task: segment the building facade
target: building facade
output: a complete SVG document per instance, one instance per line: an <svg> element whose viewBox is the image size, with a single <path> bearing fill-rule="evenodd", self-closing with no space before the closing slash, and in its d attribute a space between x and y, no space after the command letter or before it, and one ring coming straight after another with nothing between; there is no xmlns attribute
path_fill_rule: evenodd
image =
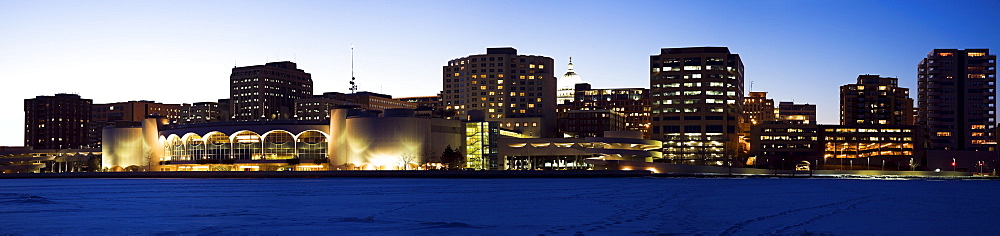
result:
<svg viewBox="0 0 1000 236"><path fill-rule="evenodd" d="M650 133L650 90L645 88L627 88L593 89L589 83L580 83L575 85L574 89L575 93L572 106L560 105L566 110L560 109L560 111L579 110L610 110L621 114L624 118L624 122L625 130L629 130L642 132L644 136L648 138Z"/></svg>
<svg viewBox="0 0 1000 236"><path fill-rule="evenodd" d="M24 100L25 129L24 134L24 146L31 149L74 149L85 148L91 146L89 131L92 117L92 100L83 98L75 94L56 94L52 96L38 96L34 98Z"/></svg>
<svg viewBox="0 0 1000 236"><path fill-rule="evenodd" d="M232 119L238 121L280 120L294 118L295 100L313 96L313 82L310 74L298 68L294 62L282 61L284 62L272 62L260 65L233 68L230 80L230 98Z"/></svg>
<svg viewBox="0 0 1000 236"><path fill-rule="evenodd" d="M393 99L391 95L380 94L369 92L360 92L348 94L336 92L328 92L321 95L315 95L311 97L299 99L295 101L295 118L299 120L324 120L328 119L329 111L336 107L344 105L350 105L357 106L362 109L373 111L382 111L388 109L400 108L413 109L417 107L417 104L409 102Z"/></svg>
<svg viewBox="0 0 1000 236"><path fill-rule="evenodd" d="M796 104L792 102L779 102L778 109L778 114L779 120L784 121L800 121L807 124L816 124L816 104Z"/></svg>
<svg viewBox="0 0 1000 236"><path fill-rule="evenodd" d="M103 104L92 104L92 116L89 134L91 146L96 147L100 147L102 140L103 129L110 122L123 121L138 122L143 120L148 116L161 116L166 118L171 122L177 122L183 118L183 105L177 104L165 104L152 101L146 101L133 101Z"/></svg>
<svg viewBox="0 0 1000 236"><path fill-rule="evenodd" d="M191 104L181 104L181 108L180 111L181 115L180 119L171 123L186 124L191 124L230 121L231 117L229 103L229 99L220 99L215 102L199 102Z"/></svg>
<svg viewBox="0 0 1000 236"><path fill-rule="evenodd" d="M909 89L898 87L898 78L882 77L878 75L858 75L857 84L848 84L840 87L841 124L871 124L894 125L912 125L913 99L909 97Z"/></svg>
<svg viewBox="0 0 1000 236"><path fill-rule="evenodd" d="M743 64L738 54L732 54L727 47L697 47L693 48L662 48L660 55L652 55L650 59L651 71L650 75L652 110L652 139L664 141L663 157L666 162L677 163L719 165L738 157L744 149L740 143L741 131L739 127L743 114Z"/></svg>
<svg viewBox="0 0 1000 236"><path fill-rule="evenodd" d="M522 131L525 127L520 125L527 122L529 127L535 127L543 133L537 135L546 137L555 135L556 109L556 80L553 70L553 58L530 55L518 55L515 48L488 48L486 54L474 55L451 60L443 68L443 85L442 102L446 109L457 111L459 116L467 115L468 111L479 110L486 113L486 121L500 121L501 128Z"/></svg>
<svg viewBox="0 0 1000 236"><path fill-rule="evenodd" d="M996 136L987 131L996 127L996 55L990 55L989 49L934 49L918 64L918 123L927 128L929 139L929 149L940 150L989 150L991 142L995 142Z"/></svg>
<svg viewBox="0 0 1000 236"><path fill-rule="evenodd" d="M622 131L626 130L626 119L622 113L613 110L605 109L595 109L591 110L568 110L559 114L558 124L560 132L569 137L583 138L590 137L602 137L605 131Z"/></svg>
<svg viewBox="0 0 1000 236"><path fill-rule="evenodd" d="M743 107L744 105L744 113L746 121L752 125L777 120L778 112L775 106L773 99L767 98L767 92L750 92L748 97L744 98Z"/></svg>

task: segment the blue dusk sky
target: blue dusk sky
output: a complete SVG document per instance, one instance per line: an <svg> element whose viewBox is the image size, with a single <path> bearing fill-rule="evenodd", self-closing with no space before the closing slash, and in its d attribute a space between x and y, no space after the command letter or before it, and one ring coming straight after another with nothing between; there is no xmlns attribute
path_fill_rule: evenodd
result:
<svg viewBox="0 0 1000 236"><path fill-rule="evenodd" d="M820 123L838 123L838 86L854 82L859 73L895 77L916 97L916 68L918 61L934 48L988 48L1000 52L1000 1L469 1L0 1L0 78L5 82L0 97L0 145L23 145L23 99L59 93L76 93L97 103L149 100L166 103L191 103L228 98L228 78L233 66L259 65L269 61L292 60L313 76L315 92L347 92L350 75L350 45L356 45L356 73L360 90L385 93L398 97L436 95L441 89L441 70L448 60L472 54L485 54L485 47L516 47L520 54L543 55L556 59L556 74L565 72L568 57L573 57L577 73L596 88L649 87L648 57L665 47L726 46L743 57L747 90L767 91L774 100L817 104Z"/></svg>

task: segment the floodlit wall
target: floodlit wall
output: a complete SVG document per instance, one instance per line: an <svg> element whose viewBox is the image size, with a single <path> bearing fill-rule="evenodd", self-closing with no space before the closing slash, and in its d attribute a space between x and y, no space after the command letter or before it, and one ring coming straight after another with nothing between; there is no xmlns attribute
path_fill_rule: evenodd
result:
<svg viewBox="0 0 1000 236"><path fill-rule="evenodd" d="M143 170L148 169L148 159L144 158L143 148L144 144L143 127L117 128L109 127L102 130L102 151L103 155L102 160L102 169L110 171L123 171L131 166L135 166Z"/></svg>
<svg viewBox="0 0 1000 236"><path fill-rule="evenodd" d="M454 149L462 148L464 127L460 121L409 117L365 117L346 119L344 130L340 137L344 139L341 145L334 146L336 158L331 159L333 166L343 169L382 170L405 169L414 169L422 164L421 157L439 155L449 145ZM332 127L338 127L334 121Z"/></svg>

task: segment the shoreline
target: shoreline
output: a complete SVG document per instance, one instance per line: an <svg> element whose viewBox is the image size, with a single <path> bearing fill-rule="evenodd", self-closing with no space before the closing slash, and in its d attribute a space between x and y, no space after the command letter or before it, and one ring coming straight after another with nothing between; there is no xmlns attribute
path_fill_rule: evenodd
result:
<svg viewBox="0 0 1000 236"><path fill-rule="evenodd" d="M887 175L811 175L807 174L785 175L756 174L752 175L729 175L722 173L655 173L645 170L548 170L544 171L526 170L484 171L466 171L462 170L446 171L396 170L372 171L286 171L276 172L254 171L194 171L172 172L86 172L64 173L34 173L0 174L0 179L52 179L75 178L111 178L115 179L150 178L205 178L209 179L214 178L312 178L430 178L483 179L553 178L621 178L640 177L663 178L751 178L755 179L766 178L825 178L892 179L980 179L987 180L1000 179L996 177L966 176L929 176Z"/></svg>

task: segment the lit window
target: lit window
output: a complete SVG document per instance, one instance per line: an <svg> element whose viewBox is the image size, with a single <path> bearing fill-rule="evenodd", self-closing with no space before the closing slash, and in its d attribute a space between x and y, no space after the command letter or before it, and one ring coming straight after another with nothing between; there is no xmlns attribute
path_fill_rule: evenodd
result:
<svg viewBox="0 0 1000 236"><path fill-rule="evenodd" d="M937 131L936 136L943 137L947 137L951 136L951 133L949 132L938 132Z"/></svg>

